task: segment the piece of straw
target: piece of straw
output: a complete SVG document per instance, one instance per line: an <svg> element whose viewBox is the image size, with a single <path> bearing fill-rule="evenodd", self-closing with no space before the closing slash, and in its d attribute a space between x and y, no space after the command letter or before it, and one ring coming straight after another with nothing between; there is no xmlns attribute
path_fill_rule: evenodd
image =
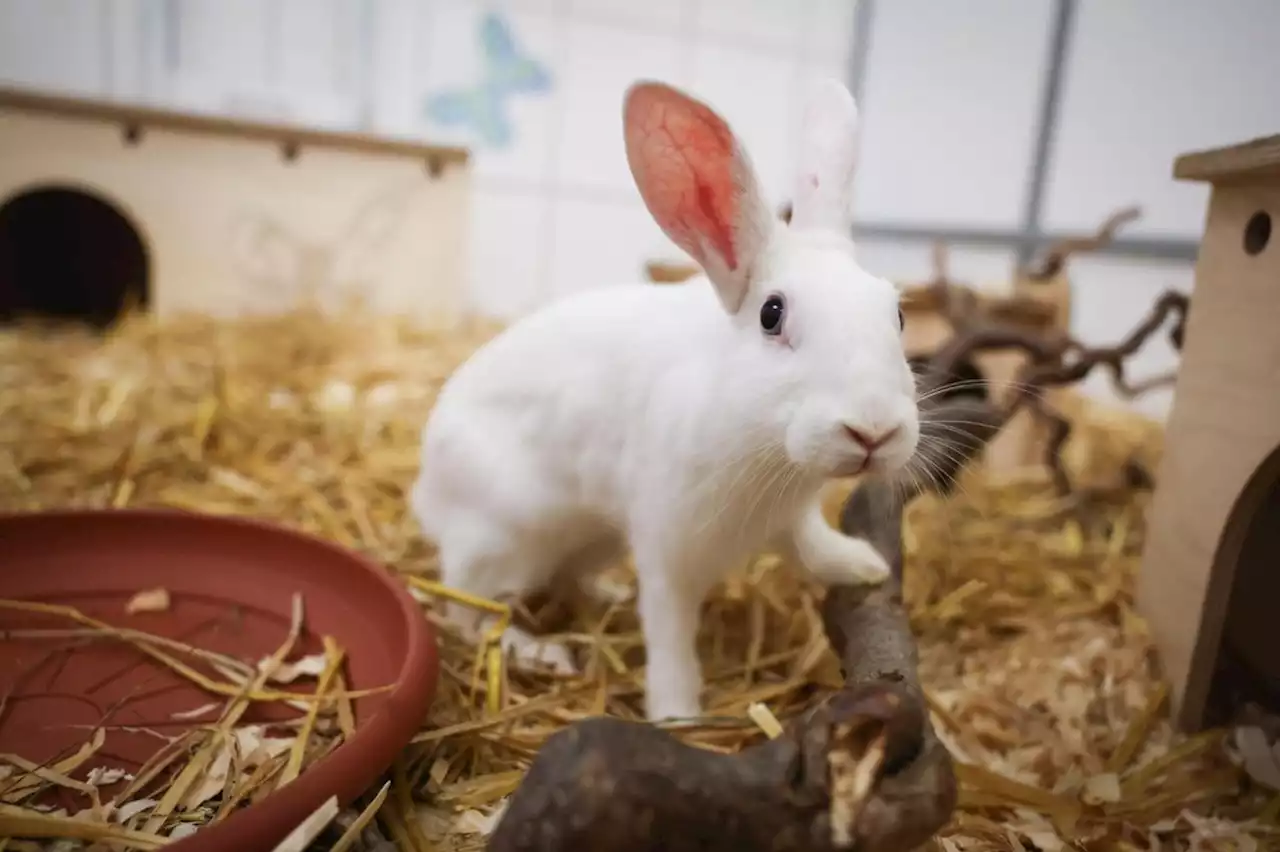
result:
<svg viewBox="0 0 1280 852"><path fill-rule="evenodd" d="M339 813L337 797L332 795L318 808L298 825L273 848L273 852L305 852L318 835L328 826Z"/></svg>
<svg viewBox="0 0 1280 852"><path fill-rule="evenodd" d="M285 767L278 782L279 786L283 786L295 780L301 772L304 756L322 704L318 701L310 704L302 726L296 738ZM316 694L320 696L326 695L344 656L341 650L336 648L332 654L328 652L333 643L332 638L327 636L323 639L326 649L325 666L318 679Z"/></svg>
<svg viewBox="0 0 1280 852"><path fill-rule="evenodd" d="M229 703L207 745L197 750L166 792L144 825L144 832L157 832L168 816L183 798L187 791L199 778L212 760L218 746L231 747L230 730L249 706L250 696L260 690L269 677L291 652L299 638L303 627L304 609L301 595L295 594L292 600L292 612L290 626L283 642L264 663L251 685Z"/></svg>
<svg viewBox="0 0 1280 852"><path fill-rule="evenodd" d="M167 844L168 840L151 832L130 830L104 822L91 821L29 811L20 811L7 806L0 810L0 837L15 837L57 839L71 839L114 844L124 844L144 850L157 849Z"/></svg>
<svg viewBox="0 0 1280 852"><path fill-rule="evenodd" d="M391 781L386 781L373 798L347 828L328 852L346 852L358 839L363 831L374 819L386 800L391 786Z"/></svg>

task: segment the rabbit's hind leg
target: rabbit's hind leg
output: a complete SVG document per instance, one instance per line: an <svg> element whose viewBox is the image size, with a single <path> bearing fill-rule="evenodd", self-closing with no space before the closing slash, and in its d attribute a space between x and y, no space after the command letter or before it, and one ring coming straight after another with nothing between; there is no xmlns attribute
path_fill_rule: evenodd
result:
<svg viewBox="0 0 1280 852"><path fill-rule="evenodd" d="M479 597L500 602L517 601L546 588L562 559L562 552L548 547L546 541L475 517L464 520L455 516L451 523L441 524L438 544L442 582L450 588ZM513 657L516 663L548 666L558 673L574 673L578 671L569 648L565 644L540 639L515 626L507 626L500 640L504 655ZM499 617L453 601L446 605L445 616L473 641L481 639L493 626Z"/></svg>
<svg viewBox="0 0 1280 852"><path fill-rule="evenodd" d="M617 577L606 574L606 569L619 567L628 552L624 540L618 532L602 524L599 529L583 537L584 544L567 552L557 568L552 579L553 592L565 600L580 595L595 603L607 606L625 604L635 596L632 585Z"/></svg>

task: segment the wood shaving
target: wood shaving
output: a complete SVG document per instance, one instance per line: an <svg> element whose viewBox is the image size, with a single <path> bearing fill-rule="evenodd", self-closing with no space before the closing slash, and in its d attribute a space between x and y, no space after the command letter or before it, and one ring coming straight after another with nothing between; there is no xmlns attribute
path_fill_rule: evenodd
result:
<svg viewBox="0 0 1280 852"><path fill-rule="evenodd" d="M838 848L851 848L854 844L854 835L852 829L868 797L885 754L883 737L878 737L863 754L855 756L843 748L834 749L828 756L829 771L831 775L830 825L832 845ZM836 733L836 739L843 739L843 735Z"/></svg>
<svg viewBox="0 0 1280 852"><path fill-rule="evenodd" d="M124 780L133 780L133 776L122 769L96 767L89 772L86 778L86 783L96 787L109 786Z"/></svg>
<svg viewBox="0 0 1280 852"><path fill-rule="evenodd" d="M181 721L195 719L207 715L222 706L214 701L189 710L175 712L170 715L170 719Z"/></svg>
<svg viewBox="0 0 1280 852"><path fill-rule="evenodd" d="M1113 804L1121 801L1121 789L1118 777L1112 773L1104 773L1091 777L1084 785L1081 797L1084 802L1095 805L1108 804Z"/></svg>
<svg viewBox="0 0 1280 852"><path fill-rule="evenodd" d="M141 798L125 803L116 809L112 817L113 821L120 823L126 823L140 814L156 806L159 802L155 799Z"/></svg>
<svg viewBox="0 0 1280 852"><path fill-rule="evenodd" d="M783 734L783 727L766 705L757 702L751 704L747 711L748 715L771 740Z"/></svg>
<svg viewBox="0 0 1280 852"><path fill-rule="evenodd" d="M136 593L127 603L125 609L127 614L166 612L170 607L171 602L168 590L163 588L156 588Z"/></svg>
<svg viewBox="0 0 1280 852"><path fill-rule="evenodd" d="M1245 770L1253 780L1275 791L1280 791L1280 742L1271 741L1261 727L1254 726L1243 726L1235 729L1233 745Z"/></svg>
<svg viewBox="0 0 1280 852"><path fill-rule="evenodd" d="M285 684L292 683L300 678L317 678L326 668L326 656L322 653L303 657L293 662L282 663L274 666L268 675L268 681ZM261 671L267 665L267 661L263 660L259 664Z"/></svg>

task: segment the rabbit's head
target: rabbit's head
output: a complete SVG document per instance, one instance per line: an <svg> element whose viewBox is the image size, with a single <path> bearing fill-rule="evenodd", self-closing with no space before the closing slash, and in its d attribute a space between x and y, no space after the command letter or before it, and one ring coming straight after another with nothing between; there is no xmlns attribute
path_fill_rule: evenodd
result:
<svg viewBox="0 0 1280 852"><path fill-rule="evenodd" d="M857 144L857 111L851 94L833 79L815 87L807 112L790 224L780 221L765 202L751 160L725 121L705 104L663 83L636 82L626 93L624 111L625 141L629 164L643 200L661 229L703 267L726 315L735 396L777 425L787 454L794 463L825 476L897 471L915 454L920 432L915 380L903 349L898 287L860 267L851 238L851 199Z"/></svg>

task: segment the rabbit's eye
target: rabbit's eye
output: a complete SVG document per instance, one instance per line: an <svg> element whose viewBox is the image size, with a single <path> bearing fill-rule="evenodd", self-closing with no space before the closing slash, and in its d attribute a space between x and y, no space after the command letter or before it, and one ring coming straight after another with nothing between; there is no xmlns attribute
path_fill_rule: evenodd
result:
<svg viewBox="0 0 1280 852"><path fill-rule="evenodd" d="M781 333L785 314L785 304L783 298L780 294L772 294L763 303L760 312L760 319L761 327L767 335L777 335Z"/></svg>

